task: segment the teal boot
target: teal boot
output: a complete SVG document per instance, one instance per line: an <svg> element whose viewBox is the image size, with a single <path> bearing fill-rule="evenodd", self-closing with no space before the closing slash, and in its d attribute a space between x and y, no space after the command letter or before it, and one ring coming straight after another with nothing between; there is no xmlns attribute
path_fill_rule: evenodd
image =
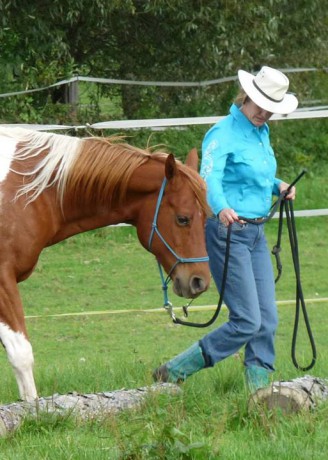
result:
<svg viewBox="0 0 328 460"><path fill-rule="evenodd" d="M266 387L270 384L269 373L270 372L266 369L258 366L253 365L248 367L247 367L245 372L247 385L250 391L253 392L257 391L260 388Z"/></svg>
<svg viewBox="0 0 328 460"><path fill-rule="evenodd" d="M185 381L187 377L188 377L205 367L205 360L201 348L197 342L188 349L163 365L156 369L153 373L153 377L155 381L176 383L178 382Z"/></svg>

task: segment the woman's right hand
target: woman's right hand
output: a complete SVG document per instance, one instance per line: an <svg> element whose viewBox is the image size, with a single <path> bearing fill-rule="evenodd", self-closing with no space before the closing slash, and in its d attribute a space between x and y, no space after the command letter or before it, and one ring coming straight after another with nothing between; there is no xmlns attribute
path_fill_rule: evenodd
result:
<svg viewBox="0 0 328 460"><path fill-rule="evenodd" d="M234 210L230 208L225 208L221 210L218 216L220 222L226 226L228 226L233 223L235 222L244 223L244 221L241 221L238 217L238 216Z"/></svg>

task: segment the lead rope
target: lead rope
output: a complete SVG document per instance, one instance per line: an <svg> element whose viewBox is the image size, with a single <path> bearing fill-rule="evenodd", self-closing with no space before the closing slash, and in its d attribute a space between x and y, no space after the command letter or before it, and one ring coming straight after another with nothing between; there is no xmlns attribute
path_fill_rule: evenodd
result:
<svg viewBox="0 0 328 460"><path fill-rule="evenodd" d="M305 303L301 282L299 257L298 244L293 207L293 203L286 200L283 207L285 208L289 237L293 261L296 280L296 306L294 326L292 340L291 355L294 366L301 371L308 371L315 365L317 357L316 347L310 324ZM300 311L301 307L312 352L312 360L308 366L300 366L296 357L296 350Z"/></svg>
<svg viewBox="0 0 328 460"><path fill-rule="evenodd" d="M276 259L276 264L278 273L274 283L277 283L281 276L282 270L282 266L280 257L281 247L281 240L283 224L283 214L285 209L288 231L293 261L296 280L296 306L294 326L292 340L291 356L294 366L299 370L306 371L311 369L315 364L317 356L315 343L310 325L305 303L301 284L298 245L293 205L291 201L285 199L291 189L300 179L306 172L304 169L300 174L279 197L271 208L269 215L260 222L240 216L239 218L251 224L258 225L268 222L273 216L279 206L279 220L277 242L273 248L272 253ZM224 268L222 280L222 286L218 303L214 314L208 322L204 323L197 323L181 320L173 314L172 319L174 323L187 326L199 328L204 328L209 326L214 323L220 313L223 301L228 269L228 265L230 253L231 231L231 224L228 228ZM311 346L312 356L312 360L310 364L304 367L299 365L296 356L296 346L299 323L300 309L301 305L307 331ZM184 310L186 314L186 306Z"/></svg>

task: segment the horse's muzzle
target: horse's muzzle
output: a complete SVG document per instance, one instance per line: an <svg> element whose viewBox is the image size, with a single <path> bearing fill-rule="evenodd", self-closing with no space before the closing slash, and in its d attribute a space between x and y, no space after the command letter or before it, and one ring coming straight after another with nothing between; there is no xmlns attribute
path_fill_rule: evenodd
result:
<svg viewBox="0 0 328 460"><path fill-rule="evenodd" d="M185 280L183 277L177 276L174 278L173 289L175 294L181 297L190 298L195 298L207 290L209 286L209 282L205 280L205 278L201 276L193 276Z"/></svg>

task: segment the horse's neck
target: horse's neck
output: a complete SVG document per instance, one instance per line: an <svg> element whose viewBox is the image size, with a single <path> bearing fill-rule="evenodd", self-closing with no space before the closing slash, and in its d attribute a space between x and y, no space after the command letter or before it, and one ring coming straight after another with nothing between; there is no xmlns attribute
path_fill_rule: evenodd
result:
<svg viewBox="0 0 328 460"><path fill-rule="evenodd" d="M134 172L130 180L129 184L128 189L130 193L138 193L145 194L152 193L159 189L162 182L164 178L164 164L156 160L152 160L147 163L137 168Z"/></svg>
<svg viewBox="0 0 328 460"><path fill-rule="evenodd" d="M105 206L96 204L89 208L84 206L82 201L80 206L72 206L68 199L63 211L63 220L58 231L50 244L56 243L75 234L84 232L102 227L124 223L135 225L139 222L141 213L145 214L145 207L150 200L153 208L164 176L163 165L157 162L155 164L143 165L136 169L131 178L128 185L126 197L121 204L116 201L112 201L110 206Z"/></svg>

